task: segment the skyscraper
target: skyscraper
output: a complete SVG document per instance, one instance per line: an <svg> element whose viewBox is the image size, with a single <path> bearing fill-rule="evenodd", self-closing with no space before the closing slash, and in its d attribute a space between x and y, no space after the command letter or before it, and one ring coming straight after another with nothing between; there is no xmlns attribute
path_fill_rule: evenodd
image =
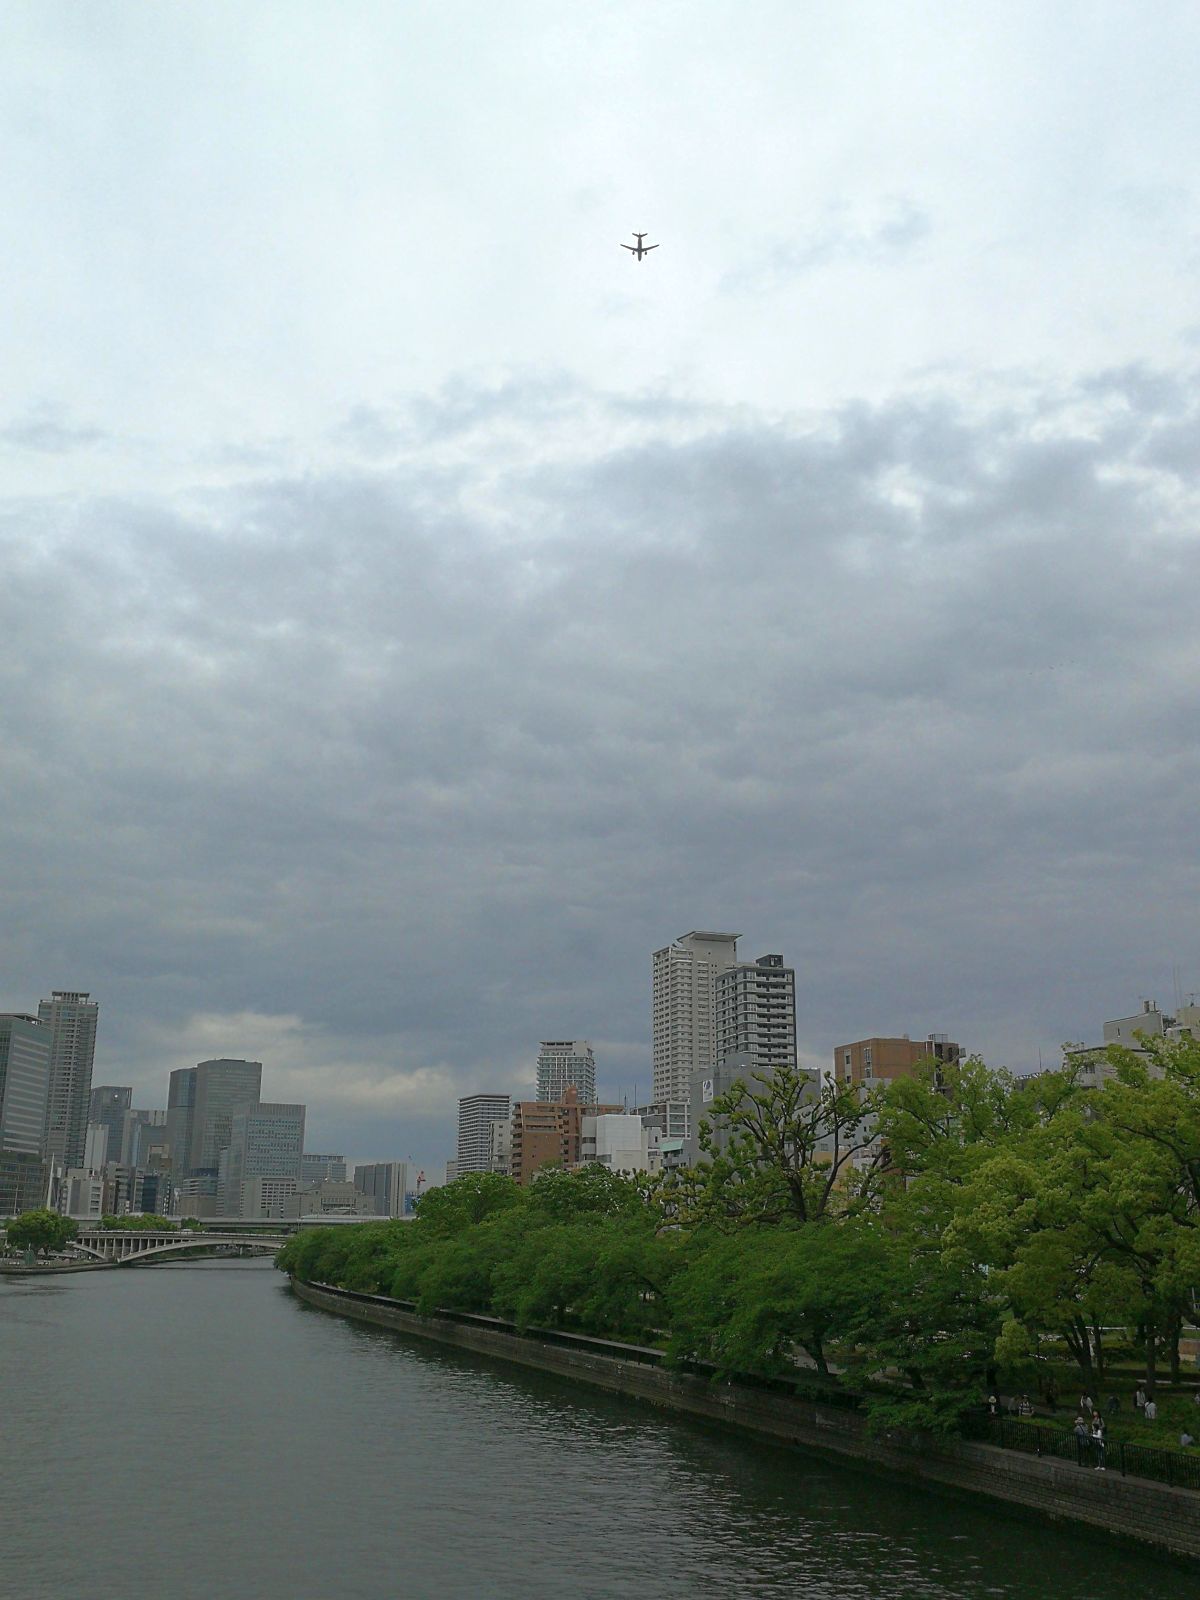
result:
<svg viewBox="0 0 1200 1600"><path fill-rule="evenodd" d="M51 1030L31 1016L20 1014L0 1014L0 1151L15 1152L40 1158L44 1141L50 1070Z"/></svg>
<svg viewBox="0 0 1200 1600"><path fill-rule="evenodd" d="M255 1103L231 1114L229 1144L224 1152L225 1188L223 1209L225 1215L258 1215L262 1209L261 1194L251 1192L255 1187L255 1180L288 1180L293 1194L299 1188L306 1108L303 1104Z"/></svg>
<svg viewBox="0 0 1200 1600"><path fill-rule="evenodd" d="M195 1103L197 1069L193 1067L171 1071L169 1079L166 1127L173 1178L176 1184L189 1175Z"/></svg>
<svg viewBox="0 0 1200 1600"><path fill-rule="evenodd" d="M370 1200L375 1215L386 1217L402 1217L407 1211L406 1197L418 1195L418 1181L424 1176L413 1163L404 1160L355 1165L353 1182L356 1189Z"/></svg>
<svg viewBox="0 0 1200 1600"><path fill-rule="evenodd" d="M39 1001L38 1018L51 1032L49 1086L45 1131L46 1155L68 1168L81 1166L84 1155L99 1007L85 991L52 991L52 999Z"/></svg>
<svg viewBox="0 0 1200 1600"><path fill-rule="evenodd" d="M564 1041L549 1040L540 1042L536 1076L536 1101L541 1102L555 1102L561 1100L568 1086L575 1086L581 1103L592 1104L596 1097L596 1076L594 1052L587 1040Z"/></svg>
<svg viewBox="0 0 1200 1600"><path fill-rule="evenodd" d="M100 1086L93 1089L90 1096L89 1123L103 1125L107 1130L106 1154L105 1160L119 1162L124 1160L123 1147L124 1143L125 1117L131 1106L132 1092L131 1087L115 1086Z"/></svg>
<svg viewBox="0 0 1200 1600"><path fill-rule="evenodd" d="M717 975L736 963L737 934L693 931L653 954L652 1001L653 1098L657 1102L688 1100L692 1075L716 1064L715 992Z"/></svg>
<svg viewBox="0 0 1200 1600"><path fill-rule="evenodd" d="M168 1117L173 1169L177 1178L202 1174L215 1177L219 1169L221 1152L230 1146L233 1114L259 1104L262 1067L261 1062L221 1058L199 1062L195 1068L179 1069L170 1074Z"/></svg>
<svg viewBox="0 0 1200 1600"><path fill-rule="evenodd" d="M511 1113L511 1098L508 1094L482 1093L460 1098L459 1105L456 1176L477 1172L490 1171L492 1141L491 1122L509 1120Z"/></svg>
<svg viewBox="0 0 1200 1600"><path fill-rule="evenodd" d="M797 1066L794 969L785 966L781 955L769 954L753 962L739 963L718 973L715 986L716 1020L716 1065L737 1061L744 1073L772 1073L778 1069Z"/></svg>

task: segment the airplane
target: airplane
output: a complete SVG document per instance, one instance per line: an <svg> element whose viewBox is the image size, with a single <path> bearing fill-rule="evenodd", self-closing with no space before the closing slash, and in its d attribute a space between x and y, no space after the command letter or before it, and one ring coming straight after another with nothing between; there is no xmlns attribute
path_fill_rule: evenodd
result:
<svg viewBox="0 0 1200 1600"><path fill-rule="evenodd" d="M621 246L635 255L636 260L641 260L643 256L652 250L659 247L658 245L644 246L641 242L648 234L634 232L633 236L637 241L636 247L623 244Z"/></svg>

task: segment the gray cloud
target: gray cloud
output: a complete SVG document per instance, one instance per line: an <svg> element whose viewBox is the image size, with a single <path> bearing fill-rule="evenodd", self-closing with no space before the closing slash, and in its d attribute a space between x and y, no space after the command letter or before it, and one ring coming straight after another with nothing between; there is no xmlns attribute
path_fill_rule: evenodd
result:
<svg viewBox="0 0 1200 1600"><path fill-rule="evenodd" d="M104 1003L99 1073L161 1103L167 1070L206 1053L263 1053L269 1090L308 1098L312 1141L361 1154L445 1154L454 1095L488 1081L523 1082L538 1037L566 1032L597 1038L608 1090L648 1083L648 952L690 926L730 926L797 963L803 1047L822 1057L841 1036L938 1028L1017 1066L1165 985L1174 962L1200 982L1195 930L1200 653L1189 622L1200 566L1189 502L1200 396L1194 378L1150 372L1091 378L1042 407L976 412L945 394L846 407L815 431L647 395L614 401L560 379L458 387L420 407L348 417L341 467L270 476L164 497L11 503L0 532L0 692L7 859L1 1005L27 1005L52 985L89 985Z"/></svg>
<svg viewBox="0 0 1200 1600"><path fill-rule="evenodd" d="M61 455L98 444L104 440L105 433L96 427L71 423L59 406L46 402L40 402L21 415L0 426L0 443L16 449L51 455Z"/></svg>
<svg viewBox="0 0 1200 1600"><path fill-rule="evenodd" d="M722 291L739 294L757 294L774 290L800 277L831 266L867 265L875 266L894 261L922 244L932 234L932 221L926 210L908 198L890 200L871 215L854 215L844 203L829 206L821 218L810 223L801 234L769 241L765 247L756 239L753 258L724 274L719 284Z"/></svg>

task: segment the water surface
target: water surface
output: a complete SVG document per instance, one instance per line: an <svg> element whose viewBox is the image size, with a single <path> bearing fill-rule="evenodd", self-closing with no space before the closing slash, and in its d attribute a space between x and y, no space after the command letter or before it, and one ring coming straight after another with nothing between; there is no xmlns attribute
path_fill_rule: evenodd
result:
<svg viewBox="0 0 1200 1600"><path fill-rule="evenodd" d="M1001 1508L952 1498L725 1433L554 1379L412 1341L302 1306L266 1262L159 1265L0 1284L0 1595L36 1599L166 1593L173 1600L493 1600L776 1600L977 1600L1195 1600L1197 1581L1183 1569L1103 1543L1085 1530L1046 1527Z"/></svg>

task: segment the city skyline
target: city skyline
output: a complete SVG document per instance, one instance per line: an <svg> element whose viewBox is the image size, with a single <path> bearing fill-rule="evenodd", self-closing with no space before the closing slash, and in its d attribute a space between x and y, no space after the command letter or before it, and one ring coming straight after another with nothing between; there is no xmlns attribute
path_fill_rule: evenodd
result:
<svg viewBox="0 0 1200 1600"><path fill-rule="evenodd" d="M146 1102L168 1072L228 1053L264 1061L281 1101L305 1104L324 1144L369 1156L449 1150L456 1099L483 1081L520 1095L537 1039L582 1035L596 1047L601 1095L651 1094L645 955L687 928L734 928L796 968L799 1059L820 1064L841 1038L944 1028L996 1064L1027 1070L1102 1017L1198 988L1195 645L1180 615L1200 583L1197 97L1183 65L1200 50L1200 13L987 3L947 17L940 8L713 7L710 25L617 0L592 21L520 0L518 21L481 11L469 62L448 18L364 0L352 29L340 7L231 9L19 7L1 67L10 321L0 436L0 759L6 798L0 1008L23 1012L57 983L102 997L100 1074ZM632 265L617 242L644 228L659 249Z"/></svg>
<svg viewBox="0 0 1200 1600"><path fill-rule="evenodd" d="M736 959L712 973L714 995L711 1010L712 1065L724 1060L721 1082L754 1070L771 1071L771 1063L792 1062L817 1075L838 1074L830 1065L831 1046L824 1059L794 1050L795 972L780 956L771 954L747 961ZM426 1171L433 1185L449 1162L452 1168L462 1152L462 1109L465 1101L516 1103L536 1098L539 1061L568 1061L567 1046L591 1050L586 1041L542 1041L537 1049L553 1048L554 1055L535 1055L532 1070L528 1057L505 1078L502 1072L488 1067L475 1076L447 1113L428 1120L397 1121L387 1135L377 1128L360 1150L341 1141L348 1153L335 1158L352 1171L357 1166L407 1164ZM263 1062L221 1056L173 1070L157 1091L151 1082L142 1095L135 1086L96 1083L84 1100L87 1132L94 1127L93 1110L108 1121L101 1102L119 1097L128 1117L144 1119L146 1136L156 1142L182 1133L186 1149L196 1144L193 1135L195 1089L183 1112L171 1108L180 1084L195 1084L207 1069L252 1069L252 1082L261 1082ZM1175 973L1173 997L1160 1008L1159 999L1139 995L1137 1008L1115 1021L1088 1018L1076 1040L1067 1040L1018 1075L1060 1064L1063 1047L1097 1048L1112 1038L1130 1040L1143 1017L1150 1032L1161 1031L1162 1018L1178 1011L1187 1026L1194 1028L1199 1011L1193 992L1184 990ZM596 1101L646 1107L658 1097L640 1080L611 1084L596 1071ZM934 1052L948 1035L938 1029L924 1033L907 1017L889 1019L886 1028L859 1030L860 1039L900 1036L917 1044L930 1040ZM650 1050L656 1012L656 978L660 957L679 948L677 943L651 953L647 1001ZM462 1167L463 1171L488 1169L485 1129L493 1114L490 1108L479 1123L476 1158ZM709 1066L697 1061L688 1075L682 1098L687 1100ZM332 1145L340 1141L325 1135L337 1122L320 1123L305 1143ZM0 1023L36 1024L36 1018L16 1010L0 1014ZM233 1101L219 1106L225 1117L219 1139L226 1139ZM735 941L732 934L685 935L689 939ZM747 1005L745 995L765 986L765 1013L759 998ZM8 1043L0 1032L0 1087ZM42 1048L49 1051L49 1026L42 1022ZM586 1058L589 1082L595 1067L594 1051ZM286 1068L269 1067L272 1079L286 1076ZM718 1002L716 991L724 973L724 998ZM332 1159L313 1154L314 1164ZM983 1054L973 1042L968 1053ZM733 1046L751 1043L751 1052ZM842 1030L847 1039L854 1030Z"/></svg>

